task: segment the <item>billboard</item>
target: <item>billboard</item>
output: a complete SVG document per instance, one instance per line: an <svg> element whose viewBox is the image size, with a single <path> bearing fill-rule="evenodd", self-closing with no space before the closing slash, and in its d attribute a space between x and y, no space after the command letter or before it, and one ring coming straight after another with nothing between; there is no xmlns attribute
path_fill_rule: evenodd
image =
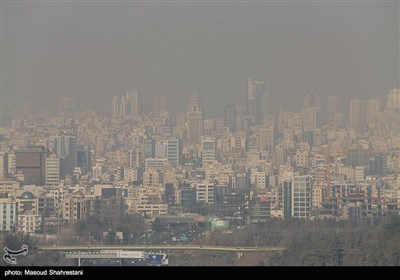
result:
<svg viewBox="0 0 400 280"><path fill-rule="evenodd" d="M229 221L219 220L213 220L211 223L211 228L214 229L225 229L229 228Z"/></svg>
<svg viewBox="0 0 400 280"><path fill-rule="evenodd" d="M160 266L163 265L168 265L168 255L150 254L148 258L148 260L147 264L150 265Z"/></svg>
<svg viewBox="0 0 400 280"><path fill-rule="evenodd" d="M207 217L199 215L200 216L196 216L194 219L195 222L203 222L207 221Z"/></svg>
<svg viewBox="0 0 400 280"><path fill-rule="evenodd" d="M144 252L142 251L126 251L120 250L117 255L118 257L123 258L134 258L132 259L138 258L136 259L144 258Z"/></svg>

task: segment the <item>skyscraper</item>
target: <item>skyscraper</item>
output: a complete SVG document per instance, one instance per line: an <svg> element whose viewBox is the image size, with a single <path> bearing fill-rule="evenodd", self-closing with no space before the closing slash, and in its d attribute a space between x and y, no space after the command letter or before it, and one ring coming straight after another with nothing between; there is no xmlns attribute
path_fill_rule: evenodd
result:
<svg viewBox="0 0 400 280"><path fill-rule="evenodd" d="M224 127L228 127L229 128L229 132L235 132L236 130L236 107L233 105L226 105L224 109Z"/></svg>
<svg viewBox="0 0 400 280"><path fill-rule="evenodd" d="M388 95L387 102L387 109L399 109L400 107L400 88L395 88L391 89Z"/></svg>
<svg viewBox="0 0 400 280"><path fill-rule="evenodd" d="M60 172L60 161L56 154L51 154L46 158L45 169L46 179L45 179L47 187L48 186L58 186L60 181L59 170Z"/></svg>
<svg viewBox="0 0 400 280"><path fill-rule="evenodd" d="M187 136L189 145L199 144L201 143L201 139L203 132L203 122L204 116L203 107L199 97L196 91L192 95L188 106L187 117Z"/></svg>
<svg viewBox="0 0 400 280"><path fill-rule="evenodd" d="M46 154L49 152L42 146L33 146L26 149L15 151L16 161L16 171L24 173L24 183L27 184L41 185L42 187L45 183L45 168Z"/></svg>
<svg viewBox="0 0 400 280"><path fill-rule="evenodd" d="M122 117L126 115L127 113L127 102L125 98L125 97L118 95L116 96L114 96L112 102L113 116L116 117Z"/></svg>
<svg viewBox="0 0 400 280"><path fill-rule="evenodd" d="M9 154L6 152L0 152L0 180L4 179L7 176L8 172L8 160Z"/></svg>
<svg viewBox="0 0 400 280"><path fill-rule="evenodd" d="M60 113L74 113L77 109L77 102L75 97L71 96L64 96L60 98L58 102L58 109Z"/></svg>
<svg viewBox="0 0 400 280"><path fill-rule="evenodd" d="M167 161L171 164L175 166L177 166L182 164L182 142L179 138L173 137L169 137L167 141Z"/></svg>
<svg viewBox="0 0 400 280"><path fill-rule="evenodd" d="M366 114L367 122L369 123L373 123L378 120L378 115L380 111L381 104L380 99L376 98L370 98L372 99L368 99L366 105Z"/></svg>
<svg viewBox="0 0 400 280"><path fill-rule="evenodd" d="M158 113L167 111L166 106L166 100L165 96L159 95L155 95L153 98L153 112Z"/></svg>
<svg viewBox="0 0 400 280"><path fill-rule="evenodd" d="M350 127L354 129L359 131L364 129L366 124L366 104L364 100L356 99L354 99L350 101L350 115L349 119L350 123Z"/></svg>
<svg viewBox="0 0 400 280"><path fill-rule="evenodd" d="M320 109L320 99L318 95L316 94L310 93L306 95L303 100L303 107L316 107L317 111L321 110Z"/></svg>
<svg viewBox="0 0 400 280"><path fill-rule="evenodd" d="M202 140L202 160L203 162L208 161L214 161L216 158L216 141L215 137L205 136Z"/></svg>
<svg viewBox="0 0 400 280"><path fill-rule="evenodd" d="M259 143L259 150L262 151L267 151L271 153L274 151L275 140L274 137L274 127L272 126L268 126L270 127L260 127L259 130L259 135L260 139Z"/></svg>
<svg viewBox="0 0 400 280"><path fill-rule="evenodd" d="M338 100L337 96L329 96L327 100L327 113L326 118L327 116L327 121L329 124L333 124L335 115L338 111Z"/></svg>
<svg viewBox="0 0 400 280"><path fill-rule="evenodd" d="M55 138L54 148L54 152L60 160L60 179L65 179L65 175L73 175L74 169L77 165L77 140L75 136L68 136L63 134Z"/></svg>
<svg viewBox="0 0 400 280"><path fill-rule="evenodd" d="M317 128L317 108L315 107L304 107L302 111L303 129L310 129L312 130Z"/></svg>
<svg viewBox="0 0 400 280"><path fill-rule="evenodd" d="M85 174L90 171L91 171L92 167L91 160L91 153L89 149L83 145L78 145L77 150L77 166L81 168L82 173Z"/></svg>
<svg viewBox="0 0 400 280"><path fill-rule="evenodd" d="M145 139L143 143L143 153L144 159L150 158L154 158L155 154L155 141L152 139Z"/></svg>
<svg viewBox="0 0 400 280"><path fill-rule="evenodd" d="M135 90L131 90L126 93L126 98L128 106L128 112L129 114L134 116L138 116L142 115L143 111L142 95L141 94L138 90L134 89Z"/></svg>
<svg viewBox="0 0 400 280"><path fill-rule="evenodd" d="M292 216L292 182L291 177L287 177L283 178L282 186L283 190L283 215L284 219L290 219Z"/></svg>
<svg viewBox="0 0 400 280"><path fill-rule="evenodd" d="M292 217L296 218L300 218L302 219L311 217L312 205L312 177L308 175L301 176L293 176L292 195Z"/></svg>
<svg viewBox="0 0 400 280"><path fill-rule="evenodd" d="M269 106L269 95L267 91L267 81L255 78L248 77L247 100L247 114L252 120L256 124L262 124L263 122L264 114L268 113L270 109Z"/></svg>
<svg viewBox="0 0 400 280"><path fill-rule="evenodd" d="M319 96L315 94L311 93L307 94L303 100L303 107L302 111L303 127L305 129L317 129L315 128L319 125L320 119L320 100Z"/></svg>

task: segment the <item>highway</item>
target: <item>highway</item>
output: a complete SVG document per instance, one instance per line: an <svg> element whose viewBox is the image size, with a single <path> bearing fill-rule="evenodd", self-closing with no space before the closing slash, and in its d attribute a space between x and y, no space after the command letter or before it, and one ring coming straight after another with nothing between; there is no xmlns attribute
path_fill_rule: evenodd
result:
<svg viewBox="0 0 400 280"><path fill-rule="evenodd" d="M206 251L213 251L248 252L256 252L277 251L281 251L286 248L280 247L241 247L221 246L199 245L136 245L102 246L80 246L74 245L72 246L63 246L43 247L39 247L39 250L48 251L80 251L105 250L137 250L141 251L158 250L183 250Z"/></svg>

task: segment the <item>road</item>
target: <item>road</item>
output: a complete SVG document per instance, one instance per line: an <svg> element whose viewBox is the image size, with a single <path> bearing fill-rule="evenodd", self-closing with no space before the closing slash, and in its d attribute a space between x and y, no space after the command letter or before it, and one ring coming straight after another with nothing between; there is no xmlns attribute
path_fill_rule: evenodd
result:
<svg viewBox="0 0 400 280"><path fill-rule="evenodd" d="M199 245L129 245L93 246L71 245L73 246L64 246L42 247L38 248L41 250L48 251L78 251L82 252L98 250L124 250L155 251L186 250L209 251L219 251L242 252L254 252L277 251L281 251L285 249L282 247L249 247L221 246Z"/></svg>

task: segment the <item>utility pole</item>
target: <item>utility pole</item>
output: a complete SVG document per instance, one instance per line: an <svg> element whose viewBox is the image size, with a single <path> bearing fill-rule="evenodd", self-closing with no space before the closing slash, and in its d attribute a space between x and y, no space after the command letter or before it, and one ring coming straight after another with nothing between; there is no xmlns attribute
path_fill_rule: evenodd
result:
<svg viewBox="0 0 400 280"><path fill-rule="evenodd" d="M57 246L59 246L60 232L59 220L60 212L60 206L58 203L57 216Z"/></svg>

